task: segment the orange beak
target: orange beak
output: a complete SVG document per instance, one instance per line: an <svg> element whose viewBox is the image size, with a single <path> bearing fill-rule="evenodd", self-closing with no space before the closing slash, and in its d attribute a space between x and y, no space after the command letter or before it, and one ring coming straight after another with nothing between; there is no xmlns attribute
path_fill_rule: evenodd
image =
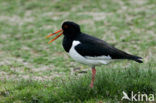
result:
<svg viewBox="0 0 156 103"><path fill-rule="evenodd" d="M61 29L59 30L54 33L50 34L47 36L45 37L48 38L60 32L62 32L58 35L53 39L48 42L48 44L52 42L62 35L64 33L62 31L64 30Z"/></svg>

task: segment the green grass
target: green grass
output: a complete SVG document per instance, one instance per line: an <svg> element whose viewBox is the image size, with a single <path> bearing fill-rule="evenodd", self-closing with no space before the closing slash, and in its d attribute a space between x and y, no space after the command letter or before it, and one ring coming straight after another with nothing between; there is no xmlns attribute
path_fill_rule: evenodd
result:
<svg viewBox="0 0 156 103"><path fill-rule="evenodd" d="M130 91L150 93L156 93L156 78L155 74L156 70L156 34L156 1L154 0L131 0L127 1L123 0L97 0L93 1L89 0L81 0L77 1L71 0L17 0L0 0L0 102L9 103L15 102L16 103L27 102L33 103L66 102L77 103L83 102L87 103L110 102L119 102L121 99L123 90L130 93ZM45 39L45 36L61 28L61 23L66 20L70 20L79 23L82 31L91 35L95 36L104 40L118 48L135 55L141 56L145 59L143 64L139 64L132 61L124 61L114 62L111 64L97 67L97 75L94 89L90 89L89 86L91 76L90 67L74 62L63 49L61 44L63 36L61 37L51 44L46 43L50 40ZM83 74L78 72L88 70L88 74ZM74 70L77 68L81 68L76 71Z"/></svg>
<svg viewBox="0 0 156 103"><path fill-rule="evenodd" d="M156 80L155 71L153 71L151 67L145 68L143 68L139 66L135 66L135 67L126 68L122 70L120 68L116 69L110 69L98 70L96 78L98 81L95 82L95 86L93 89L89 88L90 78L89 74L79 78L74 76L73 76L67 79L69 80L61 79L56 79L52 81L42 82L30 80L24 81L26 80L22 80L18 82L12 81L1 81L2 85L1 95L4 98L5 102L9 102L9 103L19 100L17 101L28 103L26 102L34 103L38 102L43 103L47 102L48 103L52 102L51 103L55 102L59 103L66 102L70 102L74 103L79 102L83 102L81 101L88 103L90 99L92 102L99 101L103 101L107 100L108 101L115 102L120 101L120 100L122 96L122 91L124 91L128 93L129 94L132 90L134 93L138 93L138 92L150 94L155 93L156 89L154 82L152 82Z"/></svg>

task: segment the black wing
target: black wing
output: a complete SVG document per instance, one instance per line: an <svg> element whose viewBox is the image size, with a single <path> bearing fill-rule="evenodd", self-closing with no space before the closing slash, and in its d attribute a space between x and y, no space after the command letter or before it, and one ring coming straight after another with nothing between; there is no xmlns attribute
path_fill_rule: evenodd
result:
<svg viewBox="0 0 156 103"><path fill-rule="evenodd" d="M140 57L134 56L127 53L116 48L101 40L97 38L84 34L82 35L78 38L76 39L78 40L82 43L78 45L75 48L78 53L83 56L89 56L93 57L98 56L108 56L108 55L113 59L127 59L134 60L141 63L143 61L139 60L142 58Z"/></svg>

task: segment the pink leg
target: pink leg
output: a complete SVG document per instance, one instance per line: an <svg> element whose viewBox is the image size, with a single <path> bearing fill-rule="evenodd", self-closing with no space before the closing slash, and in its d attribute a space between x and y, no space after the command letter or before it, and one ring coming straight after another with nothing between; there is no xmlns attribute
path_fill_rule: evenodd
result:
<svg viewBox="0 0 156 103"><path fill-rule="evenodd" d="M95 67L92 67L92 78L91 82L90 87L93 88L95 78L96 72L96 71Z"/></svg>

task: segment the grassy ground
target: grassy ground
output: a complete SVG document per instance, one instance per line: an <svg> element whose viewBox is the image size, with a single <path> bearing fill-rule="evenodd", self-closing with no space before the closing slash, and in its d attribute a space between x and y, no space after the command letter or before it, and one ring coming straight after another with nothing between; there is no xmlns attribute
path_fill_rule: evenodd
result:
<svg viewBox="0 0 156 103"><path fill-rule="evenodd" d="M156 93L156 58L156 28L156 0L97 0L93 1L89 0L81 0L77 1L71 0L0 0L0 103L29 103L52 103L57 102L59 103L64 102L79 103L83 102L88 103L109 102L113 103L120 102L123 90L129 93L132 91L150 94L151 93ZM61 44L62 37L49 45L47 44L48 40L45 39L45 36L61 28L61 23L66 20L71 20L80 24L82 31L88 33L104 40L118 48L119 48L133 54L141 56L144 58L144 63L140 64L130 61L115 62L111 64L97 67L97 74L95 88L91 90L88 86L90 81L90 67L75 63L65 52L62 47ZM82 71L87 71L87 74L79 73Z"/></svg>

